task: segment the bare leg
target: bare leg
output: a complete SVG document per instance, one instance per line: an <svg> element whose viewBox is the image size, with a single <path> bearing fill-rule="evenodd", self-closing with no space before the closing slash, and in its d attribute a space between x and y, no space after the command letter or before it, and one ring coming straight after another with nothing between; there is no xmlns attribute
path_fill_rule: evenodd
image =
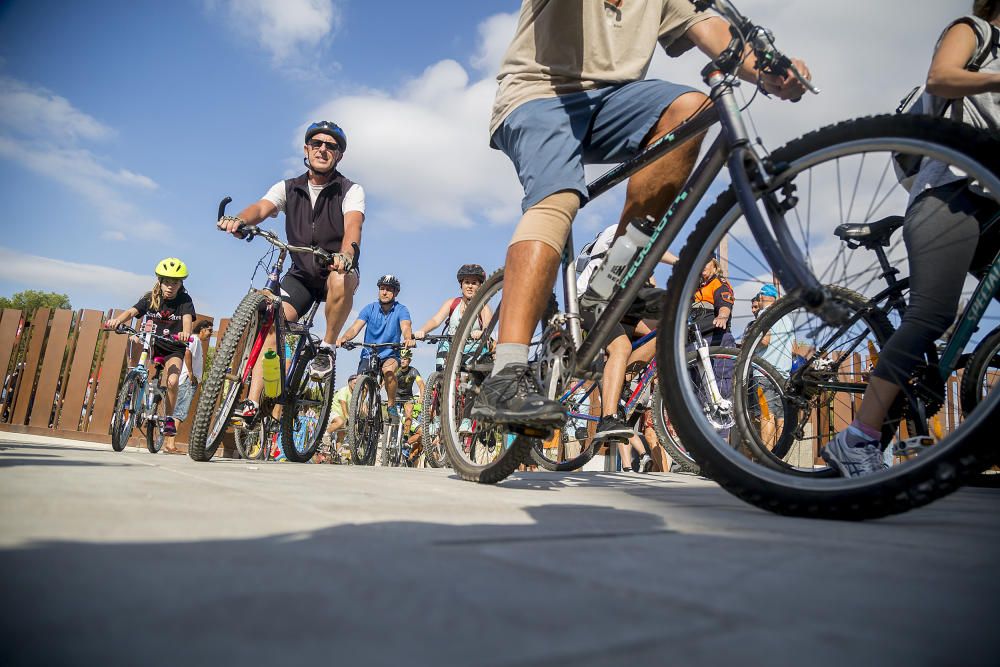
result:
<svg viewBox="0 0 1000 667"><path fill-rule="evenodd" d="M625 225L634 218L648 215L659 216L664 214L680 190L695 165L704 133L637 172L629 180L626 193L626 200L619 223L619 234L624 232ZM662 114L644 142L644 147L673 130L681 123L695 113L707 99L702 93L691 92L678 97Z"/></svg>
<svg viewBox="0 0 1000 667"><path fill-rule="evenodd" d="M627 336L617 336L606 348L608 355L604 368L603 375L602 396L603 416L612 416L616 414L624 381L626 365L632 347Z"/></svg>
<svg viewBox="0 0 1000 667"><path fill-rule="evenodd" d="M171 357L166 362L162 371L165 380L164 384L166 388L165 397L166 415L172 415L176 400L181 365L183 362L183 358Z"/></svg>
<svg viewBox="0 0 1000 667"><path fill-rule="evenodd" d="M511 245L507 252L504 279L504 290L500 316L499 343L511 343L528 344L535 327L543 313L554 285L559 264L559 255L551 247L540 241L523 241Z"/></svg>
<svg viewBox="0 0 1000 667"><path fill-rule="evenodd" d="M870 380L857 415L857 420L873 429L880 431L887 416L889 409L900 392L899 386L887 380L872 376Z"/></svg>
<svg viewBox="0 0 1000 667"><path fill-rule="evenodd" d="M395 406L397 389L398 384L395 372L398 366L396 359L387 359L382 366L383 379L388 399L388 405L391 407Z"/></svg>
<svg viewBox="0 0 1000 667"><path fill-rule="evenodd" d="M358 285L358 275L352 271L346 274L332 272L327 279L327 294L325 306L326 331L323 340L326 343L332 344L336 341L353 305L353 297Z"/></svg>

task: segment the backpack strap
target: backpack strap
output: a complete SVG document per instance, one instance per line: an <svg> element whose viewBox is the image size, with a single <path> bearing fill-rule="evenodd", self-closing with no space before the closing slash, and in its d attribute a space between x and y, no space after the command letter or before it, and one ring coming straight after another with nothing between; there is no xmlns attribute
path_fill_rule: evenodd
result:
<svg viewBox="0 0 1000 667"><path fill-rule="evenodd" d="M965 16L953 22L949 28L959 23L964 23L974 30L977 40L977 51L966 67L967 71L978 72L992 56L996 57L994 52L1000 49L1000 28L987 21L974 16Z"/></svg>
<svg viewBox="0 0 1000 667"><path fill-rule="evenodd" d="M450 321L454 312L462 301L462 297L455 297L452 302L449 310L449 314L447 318L444 323L443 331L447 331L450 325Z"/></svg>

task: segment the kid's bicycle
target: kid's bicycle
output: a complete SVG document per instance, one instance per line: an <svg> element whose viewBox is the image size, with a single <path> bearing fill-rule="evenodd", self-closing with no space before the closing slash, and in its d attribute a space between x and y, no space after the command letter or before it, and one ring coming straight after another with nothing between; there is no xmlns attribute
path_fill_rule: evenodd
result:
<svg viewBox="0 0 1000 667"><path fill-rule="evenodd" d="M112 448L118 452L123 451L135 427L145 430L147 450L151 453L158 453L162 448L165 437L163 430L166 417L166 387L163 383L164 360L161 356L150 359L153 343L158 341L174 344L180 339L176 336L162 336L153 332L152 323L146 326L147 322L144 317L139 331L123 324L113 329L114 333L134 336L140 343L141 351L137 365L128 370L116 401L111 426ZM152 361L152 371L148 368Z"/></svg>

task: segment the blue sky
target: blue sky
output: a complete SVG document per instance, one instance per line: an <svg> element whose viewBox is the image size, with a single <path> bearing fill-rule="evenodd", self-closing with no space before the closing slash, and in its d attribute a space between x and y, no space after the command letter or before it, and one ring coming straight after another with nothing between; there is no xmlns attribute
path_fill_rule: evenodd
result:
<svg viewBox="0 0 1000 667"><path fill-rule="evenodd" d="M241 244L213 230L213 217L220 197L231 195L235 211L260 197L276 181L301 172L301 130L309 121L325 118L343 124L351 142L340 169L365 187L368 197L362 280L354 310L375 298L374 280L384 272L398 273L404 286L399 299L411 309L417 327L455 292L454 271L463 262L479 262L491 271L499 266L519 209L520 189L504 156L485 147L496 66L513 30L518 1L485 0L426 3L391 0L191 0L172 2L62 2L9 0L0 4L0 189L4 204L0 253L0 295L31 288L66 292L76 308L126 307L152 284L152 266L163 256L178 255L192 267L188 287L200 311L219 317L232 313L265 246ZM743 0L738 7L775 31L780 46L808 60L824 95L793 106L765 100L753 106L761 133L772 146L823 124L856 115L887 111L926 71L930 46L912 54L912 44L931 44L943 25L972 3L931 0L871 2ZM580 243L617 218L621 192L583 210L577 228ZM703 58L694 54L673 62L660 54L650 75L696 84ZM422 350L415 365L426 372L431 354ZM900 30L898 11L908 11L906 30Z"/></svg>

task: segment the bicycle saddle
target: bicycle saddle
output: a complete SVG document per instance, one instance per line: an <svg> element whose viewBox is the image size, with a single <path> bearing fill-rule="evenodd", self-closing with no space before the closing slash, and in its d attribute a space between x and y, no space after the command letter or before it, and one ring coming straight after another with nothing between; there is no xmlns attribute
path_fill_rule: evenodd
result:
<svg viewBox="0 0 1000 667"><path fill-rule="evenodd" d="M902 216L894 215L876 221L865 223L848 223L842 224L835 228L834 233L837 237L846 242L866 247L872 247L876 245L889 246L889 240L892 234L902 225L904 220Z"/></svg>

